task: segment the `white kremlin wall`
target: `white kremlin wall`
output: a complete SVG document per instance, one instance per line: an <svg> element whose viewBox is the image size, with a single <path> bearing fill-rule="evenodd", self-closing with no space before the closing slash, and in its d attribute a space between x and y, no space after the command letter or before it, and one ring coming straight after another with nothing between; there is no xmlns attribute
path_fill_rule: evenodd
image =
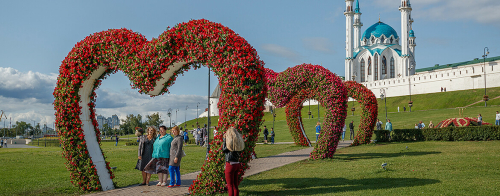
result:
<svg viewBox="0 0 500 196"><path fill-rule="evenodd" d="M410 92L409 88L411 83L411 95L441 92L441 87L446 88L446 91L454 91L474 89L485 89L484 70L484 64L480 63L428 71L418 72L410 77L400 77L370 82L361 83L373 92L379 99L381 94L380 89L385 89L388 97L407 96ZM500 87L500 67L498 67L500 60L495 60L497 61L486 62L486 88L496 87ZM411 81L407 80L410 78Z"/></svg>

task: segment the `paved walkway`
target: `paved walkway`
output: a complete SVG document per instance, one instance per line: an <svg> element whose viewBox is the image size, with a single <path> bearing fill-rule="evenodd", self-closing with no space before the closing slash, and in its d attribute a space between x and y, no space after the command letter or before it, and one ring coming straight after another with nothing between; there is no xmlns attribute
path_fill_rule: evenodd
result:
<svg viewBox="0 0 500 196"><path fill-rule="evenodd" d="M155 186L159 181L150 182L150 186L141 186L135 185L131 186L93 194L89 196L116 195L120 196L139 195L187 195L189 186L191 185L193 180L195 180L200 171L192 173L181 175L181 187L171 188ZM253 175L276 168L292 163L307 159L309 158L309 154L313 149L312 147L304 149L290 152L288 152L264 158L260 158L253 160L249 163L250 167L245 173L244 177L247 177ZM346 141L344 142L339 142L338 148L348 147L353 141Z"/></svg>

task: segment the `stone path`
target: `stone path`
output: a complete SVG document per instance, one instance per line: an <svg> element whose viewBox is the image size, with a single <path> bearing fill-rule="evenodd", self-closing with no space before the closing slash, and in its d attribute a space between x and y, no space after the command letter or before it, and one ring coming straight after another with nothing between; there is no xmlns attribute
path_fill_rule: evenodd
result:
<svg viewBox="0 0 500 196"><path fill-rule="evenodd" d="M150 186L140 186L136 185L93 194L89 194L90 196L115 195L121 196L138 195L188 195L188 188L196 178L200 171L196 172L185 174L181 176L181 187L171 188L156 186L159 181L150 182ZM253 175L276 168L292 163L307 159L309 158L309 154L313 149L312 147L304 149L290 152L288 152L264 158L260 158L253 160L249 163L250 169L246 171L244 177L247 177ZM348 147L352 142L352 140L347 140L344 142L339 142L338 148Z"/></svg>

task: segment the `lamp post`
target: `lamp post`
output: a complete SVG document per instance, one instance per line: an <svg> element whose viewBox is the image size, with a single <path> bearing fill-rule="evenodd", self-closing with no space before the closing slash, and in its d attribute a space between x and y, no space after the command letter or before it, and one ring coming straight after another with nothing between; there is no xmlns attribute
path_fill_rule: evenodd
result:
<svg viewBox="0 0 500 196"><path fill-rule="evenodd" d="M209 140L210 132L210 109L211 105L210 100L210 67L208 66L207 65L208 69L208 101L207 100L208 106L207 123L207 142L206 140L207 148L206 157L208 160L210 148Z"/></svg>
<svg viewBox="0 0 500 196"><path fill-rule="evenodd" d="M485 93L483 99L485 102L485 107L487 107L488 95L487 97L486 90L486 68L485 59L489 53L489 49L490 48L486 47L484 49L484 55L481 57L483 57L484 71L484 77L485 89Z"/></svg>
<svg viewBox="0 0 500 196"><path fill-rule="evenodd" d="M384 88L380 89L381 96L380 94L380 96L383 101L384 99L385 105L386 120L387 123L387 112L386 97L386 93Z"/></svg>
<svg viewBox="0 0 500 196"><path fill-rule="evenodd" d="M178 121L177 117L177 113L179 110L180 109L176 109L176 120L174 124L175 126Z"/></svg>
<svg viewBox="0 0 500 196"><path fill-rule="evenodd" d="M185 130L187 126L186 125L187 119L186 115L187 117L187 112L188 106L186 106L185 116L185 120L184 125L185 123L184 128Z"/></svg>
<svg viewBox="0 0 500 196"><path fill-rule="evenodd" d="M170 122L170 123L169 127L171 127L171 118L172 110L170 107L167 111L167 114L169 118Z"/></svg>
<svg viewBox="0 0 500 196"><path fill-rule="evenodd" d="M197 104L197 118L196 116L197 124L196 122L197 126L199 124L198 121L199 114L198 113L198 107L200 103L199 101Z"/></svg>
<svg viewBox="0 0 500 196"><path fill-rule="evenodd" d="M409 69L408 67L409 73L408 71L409 83L409 99L410 97L409 106L409 110L411 113L411 109L413 105L412 103L413 103L411 99L411 72L414 68L413 64Z"/></svg>

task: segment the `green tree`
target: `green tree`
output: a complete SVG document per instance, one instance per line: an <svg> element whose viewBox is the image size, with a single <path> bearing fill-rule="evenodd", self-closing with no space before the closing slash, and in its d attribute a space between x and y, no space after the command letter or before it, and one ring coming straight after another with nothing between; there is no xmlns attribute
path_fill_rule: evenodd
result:
<svg viewBox="0 0 500 196"><path fill-rule="evenodd" d="M19 135L24 135L25 131L27 130L25 129L31 128L31 125L26 123L27 122L21 121L16 121L15 125L13 125L13 126L15 130L15 135L21 134Z"/></svg>
<svg viewBox="0 0 500 196"><path fill-rule="evenodd" d="M103 134L107 136L111 135L115 134L111 132L113 131L110 126L106 123L106 124L103 125Z"/></svg>
<svg viewBox="0 0 500 196"><path fill-rule="evenodd" d="M159 125L161 125L164 121L160 119L160 117L159 113L154 113L150 115L146 115L146 120L144 124L147 127L152 126L159 127Z"/></svg>
<svg viewBox="0 0 500 196"><path fill-rule="evenodd" d="M123 122L121 126L120 124L120 130L123 130L123 133L126 134L130 134L135 133L135 127L140 127L144 129L145 127L142 122L142 116L139 114L136 116L132 114L130 114L126 116L126 119L121 119L122 123Z"/></svg>

